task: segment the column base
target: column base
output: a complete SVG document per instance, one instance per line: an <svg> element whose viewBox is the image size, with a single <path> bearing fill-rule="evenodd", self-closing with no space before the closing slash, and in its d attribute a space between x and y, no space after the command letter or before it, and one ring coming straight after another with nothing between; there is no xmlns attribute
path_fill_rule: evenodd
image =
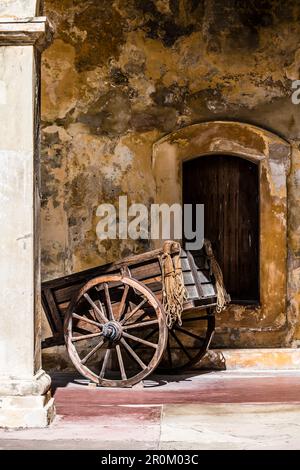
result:
<svg viewBox="0 0 300 470"><path fill-rule="evenodd" d="M300 348L255 348L253 349L219 349L209 350L202 360L196 365L196 369L227 370L300 370Z"/></svg>
<svg viewBox="0 0 300 470"><path fill-rule="evenodd" d="M50 391L46 395L42 396L31 395L25 396L6 396L0 398L0 428L40 428L48 426L54 418L55 414L54 400L51 396Z"/></svg>
<svg viewBox="0 0 300 470"><path fill-rule="evenodd" d="M35 376L26 378L0 377L0 427L5 428L20 428L45 427L53 420L55 413L54 401L49 390L51 383L51 378L41 369Z"/></svg>
<svg viewBox="0 0 300 470"><path fill-rule="evenodd" d="M0 398L4 396L16 396L39 395L45 395L48 391L50 387L51 383L51 379L49 375L45 373L45 371L41 369L32 377L25 378L5 377L0 377Z"/></svg>

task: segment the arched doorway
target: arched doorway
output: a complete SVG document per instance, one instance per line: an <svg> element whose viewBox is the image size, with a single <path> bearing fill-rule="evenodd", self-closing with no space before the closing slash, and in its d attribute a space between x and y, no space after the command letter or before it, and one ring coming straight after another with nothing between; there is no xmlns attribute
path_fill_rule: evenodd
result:
<svg viewBox="0 0 300 470"><path fill-rule="evenodd" d="M219 347L252 347L266 345L266 333L268 337L268 346L280 344L280 334L284 335L287 323L287 176L289 169L291 147L288 142L270 132L246 123L223 121L213 121L184 127L165 136L154 144L152 162L156 188L155 203L166 204L182 203L183 165L187 162L197 159L214 159L221 156L231 156L238 162L250 162L257 167L259 194L259 261L257 265L259 272L259 298L248 306L243 302L234 301L218 318L217 338ZM248 179L244 177L240 183L244 191L248 183ZM161 246L161 240L157 240L156 246Z"/></svg>
<svg viewBox="0 0 300 470"><path fill-rule="evenodd" d="M212 243L214 251L222 269L226 287L231 296L233 302L241 304L254 304L259 302L259 184L258 165L248 160L230 155L210 155L183 162L182 172L183 192L182 203L187 204L204 204L204 234Z"/></svg>

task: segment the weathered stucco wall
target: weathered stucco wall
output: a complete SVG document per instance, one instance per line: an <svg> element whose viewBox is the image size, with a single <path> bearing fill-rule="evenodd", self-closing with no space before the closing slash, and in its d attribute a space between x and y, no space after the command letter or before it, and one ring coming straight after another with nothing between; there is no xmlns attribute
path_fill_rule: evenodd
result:
<svg viewBox="0 0 300 470"><path fill-rule="evenodd" d="M300 107L291 103L292 80L299 79L300 55L300 4L295 1L238 2L231 0L117 0L113 2L105 0L45 0L45 12L56 26L56 35L52 46L44 53L42 68L42 199L43 203L42 270L45 280L116 259L133 251L140 252L149 248L148 243L128 241L99 241L96 236L96 207L103 202L113 202L118 195L128 194L130 202L142 202L150 205L156 198L154 174L151 165L152 145L163 136L185 126L210 120L225 120L247 122L271 131L291 142L293 148L288 179L288 247L287 322L281 332L260 335L259 346L297 346L300 342L299 302L300 301ZM215 336L217 346L244 346L238 333L242 320L248 329L259 327L256 316L246 320L242 313L231 319L228 334ZM256 346L254 333L251 340L247 347Z"/></svg>

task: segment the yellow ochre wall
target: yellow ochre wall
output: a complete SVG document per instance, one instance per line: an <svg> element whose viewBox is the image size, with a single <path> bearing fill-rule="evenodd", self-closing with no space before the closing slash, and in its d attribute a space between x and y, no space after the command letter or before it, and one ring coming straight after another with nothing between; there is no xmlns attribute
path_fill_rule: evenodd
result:
<svg viewBox="0 0 300 470"><path fill-rule="evenodd" d="M299 79L300 55L300 4L295 1L240 2L238 8L233 0L100 0L45 0L45 13L56 27L55 40L42 58L42 277L47 280L114 260L132 253L139 253L152 248L147 241L118 240L100 241L96 235L96 208L101 202L114 203L120 195L128 194L128 203L141 202L149 206L159 199L157 188L159 173L154 163L153 146L165 136L166 144L180 155L185 142L191 150L184 158L195 156L190 141L197 142L196 151L202 152L204 133L218 125L213 123L193 134L194 124L226 121L245 123L231 127L220 125L217 131L223 136L224 150L230 150L235 143L241 143L241 154L253 151L257 160L261 157L261 185L266 217L261 236L264 240L265 258L261 258L262 287L267 308L257 309L234 306L218 318L213 347L297 347L300 343L299 301L300 293L300 107L291 103L292 81ZM272 134L270 141L266 136L266 130Z"/></svg>

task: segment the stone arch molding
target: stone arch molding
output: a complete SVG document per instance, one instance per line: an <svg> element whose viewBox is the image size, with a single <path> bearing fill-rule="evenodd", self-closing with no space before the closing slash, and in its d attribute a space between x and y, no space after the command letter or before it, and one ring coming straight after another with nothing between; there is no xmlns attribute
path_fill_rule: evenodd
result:
<svg viewBox="0 0 300 470"><path fill-rule="evenodd" d="M212 154L228 154L247 159L259 165L260 215L260 264L259 268L260 284L260 306L249 306L231 305L222 316L222 324L227 327L256 331L274 331L283 330L286 325L287 287L287 175L289 170L290 152L290 146L288 142L272 133L252 125L237 122L215 121L196 124L185 127L165 136L154 144L153 149L152 163L156 187L156 203L165 203L170 204L182 202L182 163L188 160ZM253 345L250 332L249 345ZM244 347L248 339L244 338Z"/></svg>

